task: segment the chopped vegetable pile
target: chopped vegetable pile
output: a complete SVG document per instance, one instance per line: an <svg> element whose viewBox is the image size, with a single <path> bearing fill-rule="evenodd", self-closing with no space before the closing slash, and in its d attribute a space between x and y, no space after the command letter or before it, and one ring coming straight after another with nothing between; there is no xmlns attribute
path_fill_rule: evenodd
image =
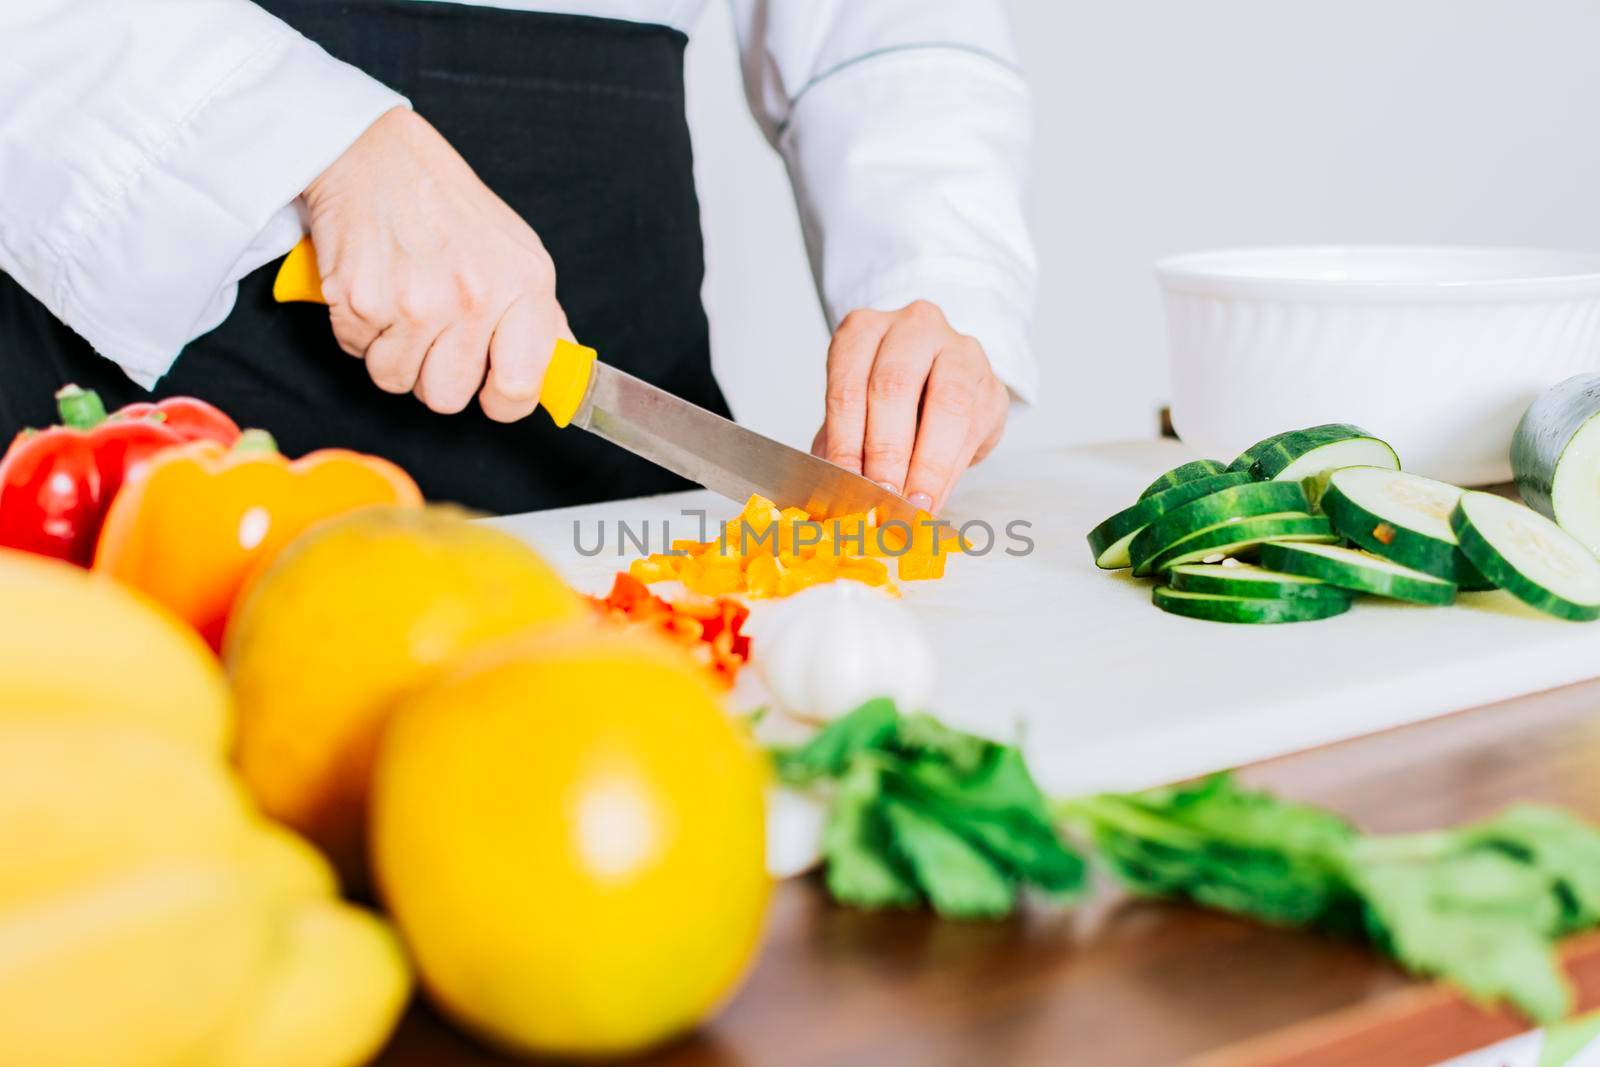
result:
<svg viewBox="0 0 1600 1067"><path fill-rule="evenodd" d="M1083 833L1118 878L1138 894L1193 902L1277 925L1315 928L1366 940L1414 972L1446 978L1480 1001L1507 1000L1534 1020L1547 1021L1566 1015L1573 1000L1553 954L1556 939L1600 923L1600 831L1555 808L1520 804L1487 821L1436 833L1366 836L1332 813L1242 788L1227 774L1194 783L1133 794L1093 796L1062 803L1058 812Z"/></svg>
<svg viewBox="0 0 1600 1067"><path fill-rule="evenodd" d="M1056 834L1045 801L1017 749L947 728L926 715L900 716L891 700L870 701L827 727L803 747L777 750L773 755L779 777L793 786L831 779L836 787L823 840L828 886L836 900L861 907L912 906L926 899L942 916L965 919L1002 917L1013 911L1019 887L1032 886L1063 896L1079 892L1084 882L1084 861Z"/></svg>
<svg viewBox="0 0 1600 1067"><path fill-rule="evenodd" d="M778 508L771 500L753 495L739 515L724 525L716 538L703 543L690 540L673 541L670 552L651 554L630 564L629 574L644 583L679 580L691 591L712 597L739 593L754 599L786 596L818 583L844 579L893 590L885 558L896 560L896 576L903 581L942 578L947 554L956 551L931 515L919 512L915 523L891 521L880 524L873 510L819 521L800 508Z"/></svg>
<svg viewBox="0 0 1600 1067"><path fill-rule="evenodd" d="M1358 594L1432 605L1452 604L1458 591L1502 589L1548 615L1579 621L1600 618L1600 560L1554 521L1518 503L1403 472L1392 447L1356 426L1330 424L1276 435L1248 449L1227 467L1214 460L1190 461L1162 475L1129 507L1105 520L1087 535L1096 565L1159 580L1151 600L1167 613L1215 622L1260 623L1308 621L1343 614ZM1258 561L1255 567L1241 567L1242 558ZM1590 514L1570 504L1569 513Z"/></svg>
<svg viewBox="0 0 1600 1067"><path fill-rule="evenodd" d="M750 611L737 601L726 598L685 598L676 603L671 603L651 593L642 582L626 573L618 573L606 597L590 599L605 616L616 621L649 627L682 645L724 685L731 685L740 669L749 658L750 640L741 630Z"/></svg>

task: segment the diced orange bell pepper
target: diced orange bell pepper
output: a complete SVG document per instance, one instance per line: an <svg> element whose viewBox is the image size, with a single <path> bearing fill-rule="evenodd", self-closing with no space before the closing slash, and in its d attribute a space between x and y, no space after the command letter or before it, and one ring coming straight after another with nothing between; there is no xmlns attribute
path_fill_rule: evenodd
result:
<svg viewBox="0 0 1600 1067"><path fill-rule="evenodd" d="M691 556L701 554L708 546L704 543L690 539L675 539L670 542L670 552Z"/></svg>
<svg viewBox="0 0 1600 1067"><path fill-rule="evenodd" d="M680 558L657 553L644 558L631 561L627 573L639 581L648 584L675 579L680 562Z"/></svg>
<svg viewBox="0 0 1600 1067"><path fill-rule="evenodd" d="M775 557L763 555L751 558L746 571L747 593L753 598L769 598L779 595L781 577L785 569L783 564Z"/></svg>
<svg viewBox="0 0 1600 1067"><path fill-rule="evenodd" d="M96 549L93 568L145 592L190 622L214 648L219 648L228 614L246 579L303 530L319 520L371 505L421 506L422 496L415 483L397 466L379 458L339 449L320 450L293 461L278 453L268 434L248 430L231 450L215 441L199 441L169 449L152 458L142 478L124 485L109 509Z"/></svg>
<svg viewBox="0 0 1600 1067"><path fill-rule="evenodd" d="M781 516L773 501L759 495L753 495L742 510L740 517L756 532L763 531Z"/></svg>
<svg viewBox="0 0 1600 1067"><path fill-rule="evenodd" d="M692 591L707 596L721 596L741 591L744 586L744 575L736 564L724 563L720 562L704 566L693 577L685 576L684 581L685 586Z"/></svg>
<svg viewBox="0 0 1600 1067"><path fill-rule="evenodd" d="M889 581L887 567L880 559L858 557L841 560L837 574L840 578L857 581L870 586L886 586Z"/></svg>
<svg viewBox="0 0 1600 1067"><path fill-rule="evenodd" d="M838 560L830 556L816 556L804 560L781 575L780 580L780 595L788 595L810 586L831 581L838 575Z"/></svg>
<svg viewBox="0 0 1600 1067"><path fill-rule="evenodd" d="M897 558L897 577L903 581L938 579L943 577L947 556L953 551L959 551L959 540L953 543L943 535L944 527L935 526L931 515L920 510L913 525L910 548Z"/></svg>

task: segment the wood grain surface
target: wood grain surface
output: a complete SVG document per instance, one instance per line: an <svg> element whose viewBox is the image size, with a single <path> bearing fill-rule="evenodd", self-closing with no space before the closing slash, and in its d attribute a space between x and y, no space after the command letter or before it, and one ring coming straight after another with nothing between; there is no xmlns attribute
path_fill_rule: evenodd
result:
<svg viewBox="0 0 1600 1067"><path fill-rule="evenodd" d="M656 1067L971 1067L978 1065L1134 1067L1422 1067L1510 1036L1525 1027L1509 1015L1479 1011L1442 987L1413 982L1371 952L1315 935L1279 931L1192 908L1126 900L1105 886L1088 905L1066 913L1037 905L1009 923L945 923L919 913L870 914L832 906L815 882L803 880L779 888L763 952L750 980L719 1017L701 1031L641 1061ZM1243 772L1247 781L1340 811L1372 831L1410 831L1484 817L1516 799L1556 802L1600 820L1600 681L1545 693L1263 763ZM380 1062L383 1067L486 1067L513 1062L480 1050L418 1006ZM1584 1006L1600 1006L1600 936L1575 940L1565 951Z"/></svg>

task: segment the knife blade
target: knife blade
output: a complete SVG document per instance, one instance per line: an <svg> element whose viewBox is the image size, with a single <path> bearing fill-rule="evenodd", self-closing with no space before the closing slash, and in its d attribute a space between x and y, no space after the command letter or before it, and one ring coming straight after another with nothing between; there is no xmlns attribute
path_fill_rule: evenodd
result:
<svg viewBox="0 0 1600 1067"><path fill-rule="evenodd" d="M908 501L864 477L828 461L773 440L604 363L596 362L571 423L685 478L740 503L759 493L781 507L800 507L816 519L832 518L876 508L879 523L892 519L914 524L918 511Z"/></svg>
<svg viewBox="0 0 1600 1067"><path fill-rule="evenodd" d="M558 340L540 398L558 426L576 425L679 475L742 504L757 493L781 507L800 507L814 518L824 519L876 509L879 523L897 519L914 529L918 512L909 501L858 474L757 433L597 360L595 350ZM321 275L311 240L307 236L287 254L274 278L274 301L326 303L321 290Z"/></svg>

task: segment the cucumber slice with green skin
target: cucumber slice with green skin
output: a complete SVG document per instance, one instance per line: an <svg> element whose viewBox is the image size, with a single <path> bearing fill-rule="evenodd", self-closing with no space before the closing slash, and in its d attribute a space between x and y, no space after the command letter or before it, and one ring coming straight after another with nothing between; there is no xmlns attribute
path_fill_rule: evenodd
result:
<svg viewBox="0 0 1600 1067"><path fill-rule="evenodd" d="M1156 555L1135 564L1134 576L1143 577L1161 573L1180 565L1239 555L1269 541L1310 541L1330 543L1339 540L1325 518L1296 512L1288 512L1229 520L1209 529L1198 531L1168 547Z"/></svg>
<svg viewBox="0 0 1600 1067"><path fill-rule="evenodd" d="M1172 567L1168 573L1168 580L1172 588L1179 591L1248 598L1271 599L1293 599L1299 597L1328 597L1349 599L1348 592L1315 578L1292 573L1281 573L1256 566L1231 561L1223 564L1190 563ZM1269 543L1261 546L1262 554L1273 545Z"/></svg>
<svg viewBox="0 0 1600 1067"><path fill-rule="evenodd" d="M1216 622L1252 624L1265 624L1310 621L1332 617L1349 610L1352 599L1348 597L1303 597L1278 599L1207 594L1176 589L1169 586L1157 586L1152 592L1152 601L1158 608L1171 614Z"/></svg>
<svg viewBox="0 0 1600 1067"><path fill-rule="evenodd" d="M1218 460L1201 459L1183 464L1164 473L1141 493L1139 499L1143 500L1156 494L1197 479L1227 473L1227 467Z"/></svg>
<svg viewBox="0 0 1600 1067"><path fill-rule="evenodd" d="M1462 488L1403 472L1373 467L1347 467L1331 473L1319 509L1330 519L1335 530L1359 547L1391 561L1467 587L1480 585L1484 579L1458 549L1450 518L1463 492Z"/></svg>
<svg viewBox="0 0 1600 1067"><path fill-rule="evenodd" d="M1135 536L1129 548L1130 561L1137 568L1142 560L1152 557L1170 545L1197 531L1212 527L1224 521L1258 515L1287 512L1309 512L1309 502L1299 484L1281 482L1261 483L1249 481L1246 475L1246 482L1207 494L1162 515Z"/></svg>
<svg viewBox="0 0 1600 1067"><path fill-rule="evenodd" d="M1513 472L1521 495L1528 505L1559 524L1594 553L1600 553L1600 417L1600 374L1585 374L1569 378L1541 394L1525 412L1515 432L1511 452Z"/></svg>
<svg viewBox="0 0 1600 1067"><path fill-rule="evenodd" d="M1143 499L1131 507L1112 516L1091 530L1087 538L1097 566L1103 569L1118 569L1130 566L1129 547L1135 535L1160 516L1200 498L1229 487L1249 483L1253 480L1246 473L1229 473L1191 480L1173 488Z"/></svg>
<svg viewBox="0 0 1600 1067"><path fill-rule="evenodd" d="M1232 461L1227 468L1229 472L1243 472L1252 474L1259 455L1282 438L1295 431L1288 431L1270 436L1256 443L1248 448Z"/></svg>
<svg viewBox="0 0 1600 1067"><path fill-rule="evenodd" d="M1263 567L1286 573L1313 577L1340 588L1415 603L1437 605L1451 604L1456 598L1457 588L1453 583L1370 554L1334 545L1269 543L1261 546L1258 556Z"/></svg>
<svg viewBox="0 0 1600 1067"><path fill-rule="evenodd" d="M1400 462L1392 447L1358 427L1346 424L1330 424L1284 435L1259 453L1250 473L1259 480L1299 481L1304 485L1313 505L1317 504L1332 472L1343 467L1368 466L1399 470Z"/></svg>
<svg viewBox="0 0 1600 1067"><path fill-rule="evenodd" d="M1464 553L1485 576L1529 605L1554 616L1575 621L1589 621L1600 618L1600 561L1579 541L1549 519L1522 505L1487 492L1464 492L1452 516L1452 525Z"/></svg>

